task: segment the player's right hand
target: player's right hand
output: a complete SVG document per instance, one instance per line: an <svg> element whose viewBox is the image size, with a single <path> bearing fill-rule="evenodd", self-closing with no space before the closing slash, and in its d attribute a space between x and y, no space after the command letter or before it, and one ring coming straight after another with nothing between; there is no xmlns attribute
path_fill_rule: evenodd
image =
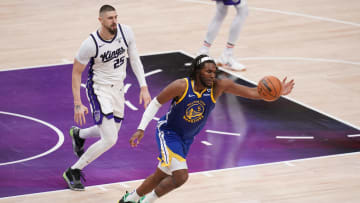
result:
<svg viewBox="0 0 360 203"><path fill-rule="evenodd" d="M295 85L294 80L292 80L288 82L286 82L287 78L288 77L285 77L282 82L282 90L281 95L286 95L290 94L290 93L292 90L294 86Z"/></svg>
<svg viewBox="0 0 360 203"><path fill-rule="evenodd" d="M140 142L144 136L144 131L142 130L137 130L132 136L129 141L129 142L131 146L132 147L136 147Z"/></svg>
<svg viewBox="0 0 360 203"><path fill-rule="evenodd" d="M74 109L74 120L77 124L81 126L82 125L86 123L85 115L88 114L88 108L82 104L75 104Z"/></svg>

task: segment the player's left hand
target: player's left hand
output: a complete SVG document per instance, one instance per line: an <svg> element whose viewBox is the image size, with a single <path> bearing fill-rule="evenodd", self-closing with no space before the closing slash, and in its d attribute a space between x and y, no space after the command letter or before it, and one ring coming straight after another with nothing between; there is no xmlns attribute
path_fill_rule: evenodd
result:
<svg viewBox="0 0 360 203"><path fill-rule="evenodd" d="M285 77L282 82L282 90L281 95L286 95L290 94L295 84L293 78L291 81L287 82L286 83L287 77Z"/></svg>
<svg viewBox="0 0 360 203"><path fill-rule="evenodd" d="M146 109L148 105L151 101L151 97L149 92L147 86L142 86L144 87L141 87L139 98L139 104L145 103L144 104L144 108Z"/></svg>
<svg viewBox="0 0 360 203"><path fill-rule="evenodd" d="M144 136L144 131L142 130L137 130L132 136L129 141L129 142L131 146L132 147L136 147L140 142Z"/></svg>

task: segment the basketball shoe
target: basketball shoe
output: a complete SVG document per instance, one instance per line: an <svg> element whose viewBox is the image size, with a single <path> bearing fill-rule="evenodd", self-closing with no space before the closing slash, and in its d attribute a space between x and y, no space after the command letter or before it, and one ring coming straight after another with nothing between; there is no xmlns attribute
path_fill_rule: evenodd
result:
<svg viewBox="0 0 360 203"><path fill-rule="evenodd" d="M144 200L146 196L142 196L139 200L138 203L147 203L145 202L144 201Z"/></svg>
<svg viewBox="0 0 360 203"><path fill-rule="evenodd" d="M222 54L216 62L217 64L217 66L221 66L222 67L227 68L234 71L242 71L246 70L245 66L239 63L231 56L227 56L224 54Z"/></svg>
<svg viewBox="0 0 360 203"><path fill-rule="evenodd" d="M120 199L118 203L136 203L138 202L130 201L126 201L126 198L131 194L127 191L126 190L126 194Z"/></svg>
<svg viewBox="0 0 360 203"><path fill-rule="evenodd" d="M70 128L69 133L72 139L72 143L74 154L80 158L81 156L84 152L84 147L85 139L80 138L79 134L80 130L80 128L74 126Z"/></svg>
<svg viewBox="0 0 360 203"><path fill-rule="evenodd" d="M205 41L204 40L203 45L196 54L196 56L203 55L209 55L209 50L211 46L211 44Z"/></svg>
<svg viewBox="0 0 360 203"><path fill-rule="evenodd" d="M196 53L196 57L202 55L209 55L209 52L207 50L201 49Z"/></svg>
<svg viewBox="0 0 360 203"><path fill-rule="evenodd" d="M80 169L73 169L69 168L63 173L63 177L64 179L67 183L70 189L78 191L82 191L84 190L84 186L81 182L81 178L85 181L86 181L82 172Z"/></svg>

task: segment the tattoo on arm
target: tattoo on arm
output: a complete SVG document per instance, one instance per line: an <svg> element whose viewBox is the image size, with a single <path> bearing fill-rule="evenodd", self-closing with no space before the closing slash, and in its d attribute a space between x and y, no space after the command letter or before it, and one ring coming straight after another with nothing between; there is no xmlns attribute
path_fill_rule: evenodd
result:
<svg viewBox="0 0 360 203"><path fill-rule="evenodd" d="M75 106L75 110L78 111L79 111L81 106L78 104L76 105Z"/></svg>

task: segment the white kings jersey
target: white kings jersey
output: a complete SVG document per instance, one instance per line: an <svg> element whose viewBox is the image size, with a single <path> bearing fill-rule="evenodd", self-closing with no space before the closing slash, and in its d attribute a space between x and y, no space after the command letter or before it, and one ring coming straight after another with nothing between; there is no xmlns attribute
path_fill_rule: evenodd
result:
<svg viewBox="0 0 360 203"><path fill-rule="evenodd" d="M98 31L93 32L82 44L75 58L82 64L87 64L88 62L90 66L89 75L89 80L95 83L102 84L111 84L123 86L123 82L126 76L126 68L127 64L126 55L128 53L133 70L139 82L140 86L145 86L146 84L143 67L136 50L135 42L132 30L129 26L118 24L117 28L117 32L113 39L109 41L102 39Z"/></svg>

